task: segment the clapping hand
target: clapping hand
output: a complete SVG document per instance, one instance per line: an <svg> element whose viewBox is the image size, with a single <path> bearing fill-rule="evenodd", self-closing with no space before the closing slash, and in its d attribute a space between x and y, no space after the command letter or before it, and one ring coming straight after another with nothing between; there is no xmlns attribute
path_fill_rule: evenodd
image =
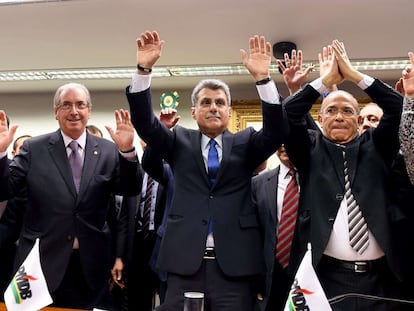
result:
<svg viewBox="0 0 414 311"><path fill-rule="evenodd" d="M402 89L404 93L405 96L409 98L414 98L414 54L410 51L408 54L410 62L410 65L406 66L402 73Z"/></svg>

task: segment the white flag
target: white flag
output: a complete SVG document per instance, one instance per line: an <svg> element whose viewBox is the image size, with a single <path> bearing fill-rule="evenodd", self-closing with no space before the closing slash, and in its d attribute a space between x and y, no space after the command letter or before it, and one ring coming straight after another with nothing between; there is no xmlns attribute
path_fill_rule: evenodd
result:
<svg viewBox="0 0 414 311"><path fill-rule="evenodd" d="M307 252L306 252L298 269L294 280L285 306L284 311L304 310L317 311L330 311L332 309L322 288L312 265L312 258L310 244L309 242Z"/></svg>
<svg viewBox="0 0 414 311"><path fill-rule="evenodd" d="M8 311L31 311L38 310L52 303L53 301L49 293L46 281L41 268L39 250L39 239L36 239L34 246L23 263L19 268L5 292L4 295L4 299Z"/></svg>

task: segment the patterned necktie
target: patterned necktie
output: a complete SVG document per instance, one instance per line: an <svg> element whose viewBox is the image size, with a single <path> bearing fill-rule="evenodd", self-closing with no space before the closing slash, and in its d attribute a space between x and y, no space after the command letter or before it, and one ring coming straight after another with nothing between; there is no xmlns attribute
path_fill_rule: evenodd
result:
<svg viewBox="0 0 414 311"><path fill-rule="evenodd" d="M360 254L361 254L365 251L369 244L368 228L364 218L358 205L351 191L346 158L345 157L345 151L343 151L344 166L345 186L345 198L347 203L348 211L348 215L349 237L351 247Z"/></svg>
<svg viewBox="0 0 414 311"><path fill-rule="evenodd" d="M149 235L150 221L151 207L152 197L152 193L154 185L154 181L148 174L147 176L147 185L146 189L144 205L143 214L143 226L144 238L145 238Z"/></svg>
<svg viewBox="0 0 414 311"><path fill-rule="evenodd" d="M293 238L294 230L296 222L299 198L299 192L298 185L296 179L296 174L295 169L290 169L288 173L291 177L285 191L281 216L277 233L277 238L276 257L283 268L287 266L289 262L291 246Z"/></svg>
<svg viewBox="0 0 414 311"><path fill-rule="evenodd" d="M69 147L72 151L69 157L69 162L71 166L73 179L76 189L77 192L79 192L79 188L81 179L82 171L82 167L83 165L81 157L78 151L79 146L78 142L73 140L69 143Z"/></svg>

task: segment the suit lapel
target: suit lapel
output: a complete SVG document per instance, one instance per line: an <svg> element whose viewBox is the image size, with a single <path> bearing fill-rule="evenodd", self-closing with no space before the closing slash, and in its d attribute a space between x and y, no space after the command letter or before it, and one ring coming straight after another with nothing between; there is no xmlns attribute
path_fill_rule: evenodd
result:
<svg viewBox="0 0 414 311"><path fill-rule="evenodd" d="M268 178L267 182L265 184L266 192L268 195L266 196L268 209L272 219L275 226L275 228L278 222L277 217L277 193L278 175L280 170L280 166L278 166L274 171Z"/></svg>
<svg viewBox="0 0 414 311"><path fill-rule="evenodd" d="M346 147L346 155L348 163L348 172L351 185L351 188L354 181L358 163L357 162L358 157L359 155L360 145L360 141L356 139L356 142L351 144L350 145Z"/></svg>
<svg viewBox="0 0 414 311"><path fill-rule="evenodd" d="M94 174L95 169L98 162L101 156L101 149L99 148L98 141L91 134L87 134L86 144L85 148L84 159L81 181L79 192L79 197L86 190L89 183Z"/></svg>
<svg viewBox="0 0 414 311"><path fill-rule="evenodd" d="M71 192L73 196L76 196L76 191L72 176L72 174L67 154L65 145L64 144L63 139L60 133L60 129L52 135L49 141L49 147L48 147L50 155L61 175Z"/></svg>
<svg viewBox="0 0 414 311"><path fill-rule="evenodd" d="M193 147L191 149L197 165L202 173L202 176L204 176L204 179L207 185L209 185L208 175L206 169L203 158L202 154L201 145L201 135L202 135L200 131L195 131L190 133L191 137L190 138L191 144Z"/></svg>
<svg viewBox="0 0 414 311"><path fill-rule="evenodd" d="M222 141L222 157L217 175L217 177L216 184L218 179L219 181L222 175L225 170L225 167L228 165L233 144L234 136L232 133L227 130L223 132Z"/></svg>
<svg viewBox="0 0 414 311"><path fill-rule="evenodd" d="M332 163L335 163L334 167L337 177L337 178L343 188L344 186L344 174L343 157L342 148L336 144L333 143L325 139L326 145L328 149L329 156L331 157L332 161Z"/></svg>

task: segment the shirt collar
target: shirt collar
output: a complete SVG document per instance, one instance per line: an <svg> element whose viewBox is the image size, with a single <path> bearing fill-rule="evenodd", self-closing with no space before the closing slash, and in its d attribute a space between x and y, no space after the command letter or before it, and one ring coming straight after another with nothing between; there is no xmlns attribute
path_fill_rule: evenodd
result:
<svg viewBox="0 0 414 311"><path fill-rule="evenodd" d="M85 130L78 139L74 140L77 141L80 147L84 150L86 145L86 130ZM68 145L73 139L66 135L61 131L61 132L64 142L65 147L69 146Z"/></svg>
<svg viewBox="0 0 414 311"><path fill-rule="evenodd" d="M201 141L201 145L203 149L208 149L209 147L210 142L211 138L203 134L202 133ZM216 141L216 146L222 148L222 142L223 134L221 134L217 136L213 139Z"/></svg>

